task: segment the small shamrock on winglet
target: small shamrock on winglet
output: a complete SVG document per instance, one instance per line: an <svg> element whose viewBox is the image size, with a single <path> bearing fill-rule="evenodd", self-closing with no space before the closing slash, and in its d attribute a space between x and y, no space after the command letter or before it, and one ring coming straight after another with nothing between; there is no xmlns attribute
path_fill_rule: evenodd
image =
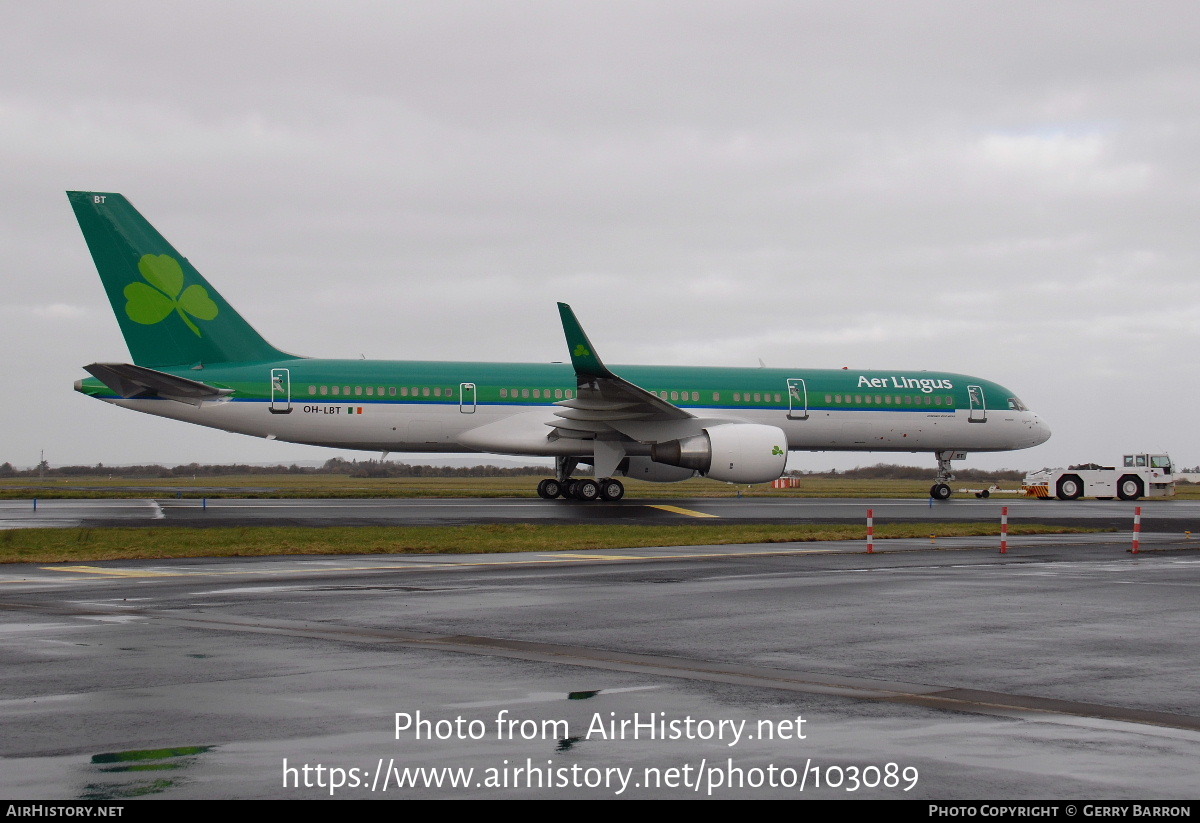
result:
<svg viewBox="0 0 1200 823"><path fill-rule="evenodd" d="M168 255L152 255L146 254L139 259L138 268L142 276L150 285L137 282L127 285L123 292L128 302L125 308L127 315L136 322L146 325L152 325L163 321L174 311L197 336L203 335L191 317L203 320L213 320L219 312L219 307L212 301L204 287L196 284L183 288L185 276L178 260Z"/></svg>
<svg viewBox="0 0 1200 823"><path fill-rule="evenodd" d="M772 450L772 455L781 455L785 452L778 446L774 446Z"/></svg>
<svg viewBox="0 0 1200 823"><path fill-rule="evenodd" d="M591 352L581 343L576 345L572 355L579 357L586 357L591 356Z"/></svg>

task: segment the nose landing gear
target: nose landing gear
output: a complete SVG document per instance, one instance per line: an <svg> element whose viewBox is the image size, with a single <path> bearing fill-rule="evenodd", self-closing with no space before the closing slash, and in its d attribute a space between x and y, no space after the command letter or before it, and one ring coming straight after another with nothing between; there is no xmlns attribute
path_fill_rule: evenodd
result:
<svg viewBox="0 0 1200 823"><path fill-rule="evenodd" d="M935 500L944 501L949 499L952 495L952 490L949 485L949 481L953 480L954 476L951 472L951 461L965 459L967 453L955 451L939 451L935 453L938 465L938 471L934 484L930 489L930 497Z"/></svg>

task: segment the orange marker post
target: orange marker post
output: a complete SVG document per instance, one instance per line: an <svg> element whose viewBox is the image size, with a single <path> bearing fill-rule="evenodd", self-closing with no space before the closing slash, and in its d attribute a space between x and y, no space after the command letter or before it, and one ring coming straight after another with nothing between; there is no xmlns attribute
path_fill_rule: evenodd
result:
<svg viewBox="0 0 1200 823"><path fill-rule="evenodd" d="M1135 511L1133 530L1132 551L1133 555L1139 553L1140 549L1141 516L1142 512L1142 506L1136 506Z"/></svg>
<svg viewBox="0 0 1200 823"><path fill-rule="evenodd" d="M1008 542L1008 506L1002 507L1001 522L1001 535L1000 554L1006 554L1008 549L1007 540Z"/></svg>
<svg viewBox="0 0 1200 823"><path fill-rule="evenodd" d="M874 534L873 513L873 509L867 509L867 535L866 539L867 545L867 553L874 553L873 544Z"/></svg>

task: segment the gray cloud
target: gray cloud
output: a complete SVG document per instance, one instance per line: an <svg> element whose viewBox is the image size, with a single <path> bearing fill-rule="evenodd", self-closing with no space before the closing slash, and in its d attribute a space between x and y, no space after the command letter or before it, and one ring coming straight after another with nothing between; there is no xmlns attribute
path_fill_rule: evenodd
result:
<svg viewBox="0 0 1200 823"><path fill-rule="evenodd" d="M0 415L0 460L31 464L42 446L56 462L297 459L329 453L202 430L104 407L69 391L83 363L127 356L62 191L74 188L122 191L279 347L308 354L433 359L559 360L563 353L553 301L570 300L609 362L928 368L975 373L1009 385L1051 422L1056 437L1032 452L974 458L972 465L1036 465L1111 459L1125 449L1168 448L1184 463L1200 463L1200 442L1189 417L1198 400L1189 355L1199 342L1196 229L1200 116L1197 15L1187 2L645 3L65 3L10 4L0 36L0 145L7 167L0 254L7 274L0 309L9 385L20 388ZM800 465L871 463L876 457L813 455Z"/></svg>

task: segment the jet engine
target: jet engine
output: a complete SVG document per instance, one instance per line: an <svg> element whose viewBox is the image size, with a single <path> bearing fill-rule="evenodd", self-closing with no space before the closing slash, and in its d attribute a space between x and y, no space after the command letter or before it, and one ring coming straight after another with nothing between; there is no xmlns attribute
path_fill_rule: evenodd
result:
<svg viewBox="0 0 1200 823"><path fill-rule="evenodd" d="M656 444L651 447L651 459L655 462L697 471L711 478L732 483L759 483L770 482L780 477L784 470L787 457L787 442L785 433L777 427L759 424L727 423L704 429L701 434Z"/></svg>
<svg viewBox="0 0 1200 823"><path fill-rule="evenodd" d="M677 482L689 479L695 476L695 470L653 461L648 457L642 456L633 456L628 458L622 463L621 470L626 477L651 482L658 482L662 483Z"/></svg>

